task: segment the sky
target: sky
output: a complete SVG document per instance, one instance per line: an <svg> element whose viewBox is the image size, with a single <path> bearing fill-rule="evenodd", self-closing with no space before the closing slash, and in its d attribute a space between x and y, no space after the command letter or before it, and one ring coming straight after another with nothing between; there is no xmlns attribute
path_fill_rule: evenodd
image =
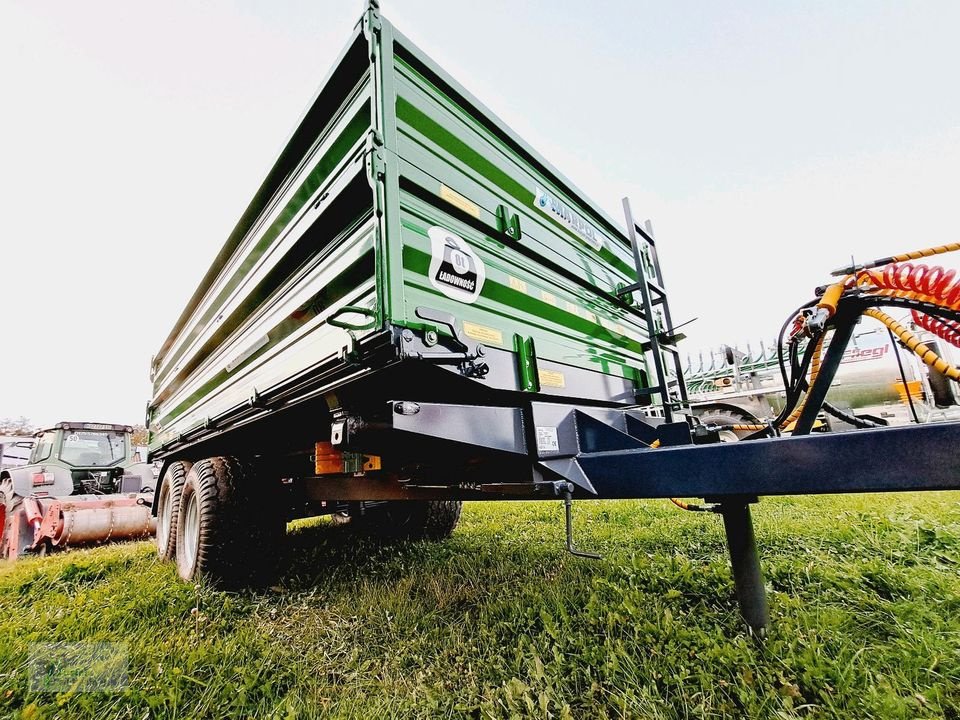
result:
<svg viewBox="0 0 960 720"><path fill-rule="evenodd" d="M614 2L381 0L383 14L617 220L622 196L630 196L636 216L653 220L675 321L689 321L685 351L771 338L786 315L852 256L861 260L959 239L955 224L960 184L959 2L833 2ZM359 0L157 2L0 0L0 281L6 313L0 357L0 417L25 415L38 425L68 419L140 423L149 397L148 364L272 163L364 9Z"/></svg>

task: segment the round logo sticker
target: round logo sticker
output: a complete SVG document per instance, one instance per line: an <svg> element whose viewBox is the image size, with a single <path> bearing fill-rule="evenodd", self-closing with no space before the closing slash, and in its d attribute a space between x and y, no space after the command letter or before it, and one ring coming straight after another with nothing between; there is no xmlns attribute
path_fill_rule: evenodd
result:
<svg viewBox="0 0 960 720"><path fill-rule="evenodd" d="M429 279L432 286L451 299L466 303L474 303L479 296L485 280L485 266L465 240L447 229L437 226L433 226L427 231L431 242L431 261L429 271Z"/></svg>

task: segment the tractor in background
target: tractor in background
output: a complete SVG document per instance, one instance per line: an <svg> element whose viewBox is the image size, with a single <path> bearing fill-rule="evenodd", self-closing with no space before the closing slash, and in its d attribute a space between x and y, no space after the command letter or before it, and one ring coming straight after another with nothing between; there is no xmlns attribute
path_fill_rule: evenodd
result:
<svg viewBox="0 0 960 720"><path fill-rule="evenodd" d="M67 546L145 537L154 534L156 523L150 512L154 490L154 477L151 465L141 461L132 442L133 427L125 425L83 422L61 422L35 434L35 443L26 464L0 470L0 558L12 560L29 553L42 553Z"/></svg>

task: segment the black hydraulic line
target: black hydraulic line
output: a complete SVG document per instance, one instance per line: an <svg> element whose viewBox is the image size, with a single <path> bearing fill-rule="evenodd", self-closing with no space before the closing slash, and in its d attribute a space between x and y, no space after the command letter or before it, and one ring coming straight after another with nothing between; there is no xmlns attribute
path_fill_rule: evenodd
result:
<svg viewBox="0 0 960 720"><path fill-rule="evenodd" d="M823 360L816 380L809 389L801 414L796 423L793 435L806 435L811 431L841 362L860 314L860 308L853 309L850 305L846 309L841 306L834 318L835 331Z"/></svg>
<svg viewBox="0 0 960 720"><path fill-rule="evenodd" d="M915 422L919 424L920 422L913 400L910 390L901 356L899 350L898 341L891 329L888 328L887 331L895 353L900 375L908 404L912 415Z"/></svg>
<svg viewBox="0 0 960 720"><path fill-rule="evenodd" d="M886 427L885 425L868 420L846 412L838 408L830 403L825 401L822 408L829 414L860 429L870 429Z"/></svg>
<svg viewBox="0 0 960 720"><path fill-rule="evenodd" d="M752 632L761 635L769 622L769 611L764 581L757 548L749 503L745 500L738 498L724 501L720 510L722 514L736 592L742 616Z"/></svg>
<svg viewBox="0 0 960 720"><path fill-rule="evenodd" d="M798 307L794 312L790 314L782 325L778 334L777 342L778 360L784 387L787 388L790 384L783 358L783 338L789 325L794 321L794 319L806 309L816 304L818 300L814 299Z"/></svg>
<svg viewBox="0 0 960 720"><path fill-rule="evenodd" d="M861 298L861 304L865 307L881 307L885 306L917 311L921 313L942 319L960 321L960 312L937 304L909 298L881 296L868 296Z"/></svg>
<svg viewBox="0 0 960 720"><path fill-rule="evenodd" d="M793 411L799 400L805 386L805 378L815 352L819 337L812 339L805 350L802 362L794 369L794 357L791 358L791 365L792 375L790 383L786 386L786 403L781 412L772 423L775 427L779 427ZM793 348L790 353L795 353L797 349Z"/></svg>
<svg viewBox="0 0 960 720"><path fill-rule="evenodd" d="M747 436L743 440L753 440L764 437L779 435L779 429L796 406L803 391L806 387L805 377L811 363L815 348L819 338L815 338L806 347L802 361L798 361L796 357L798 342L791 341L790 346L791 377L785 384L785 404L779 415L773 420L769 421L768 426ZM783 368L781 356L781 368Z"/></svg>

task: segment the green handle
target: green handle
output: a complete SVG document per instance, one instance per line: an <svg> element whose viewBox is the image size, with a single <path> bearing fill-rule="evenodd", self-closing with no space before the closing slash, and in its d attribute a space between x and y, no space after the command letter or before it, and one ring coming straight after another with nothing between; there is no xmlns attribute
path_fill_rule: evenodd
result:
<svg viewBox="0 0 960 720"><path fill-rule="evenodd" d="M376 325L377 319L375 311L363 307L355 306L344 306L331 315L327 320L328 324L350 331L358 331L372 328ZM369 318L367 322L360 324L355 324L342 320L336 319L339 315L352 313L365 316Z"/></svg>

